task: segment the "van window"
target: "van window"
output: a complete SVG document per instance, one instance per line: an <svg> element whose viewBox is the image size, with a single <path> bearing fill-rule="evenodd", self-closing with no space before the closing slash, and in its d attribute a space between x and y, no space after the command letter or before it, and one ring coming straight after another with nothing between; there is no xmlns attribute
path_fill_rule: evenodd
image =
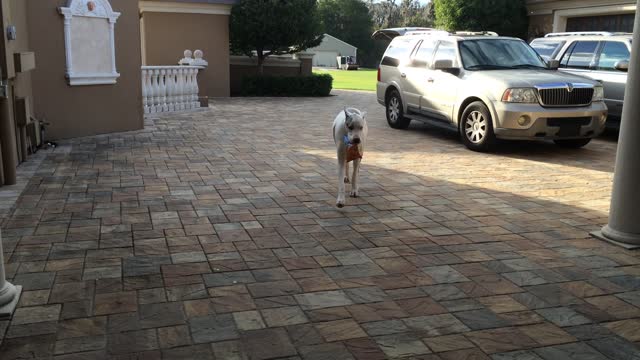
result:
<svg viewBox="0 0 640 360"><path fill-rule="evenodd" d="M393 66L398 66L404 60L408 59L415 46L415 40L409 39L396 38L392 42L387 49L381 63L382 65Z"/></svg>
<svg viewBox="0 0 640 360"><path fill-rule="evenodd" d="M457 58L456 45L450 42L441 42L438 47L435 54L433 61L434 63L439 60L451 60L454 67L459 67Z"/></svg>
<svg viewBox="0 0 640 360"><path fill-rule="evenodd" d="M600 70L607 70L614 71L616 63L620 61L629 61L630 57L630 53L625 43L616 41L605 41L602 52L600 57L597 68Z"/></svg>
<svg viewBox="0 0 640 360"><path fill-rule="evenodd" d="M561 63L561 67L567 68L584 69L590 69L593 63L599 42L597 41L578 41L573 45L571 46L563 56Z"/></svg>

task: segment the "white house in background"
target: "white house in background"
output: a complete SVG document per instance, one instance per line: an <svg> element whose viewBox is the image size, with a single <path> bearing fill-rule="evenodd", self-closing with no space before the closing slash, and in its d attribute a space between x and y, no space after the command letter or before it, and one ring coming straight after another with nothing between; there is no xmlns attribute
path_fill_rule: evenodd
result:
<svg viewBox="0 0 640 360"><path fill-rule="evenodd" d="M338 66L337 57L340 56L353 56L357 59L357 47L349 44L335 37L325 33L322 43L318 46L307 50L308 52L316 54L313 58L312 65L315 67L331 67L335 68Z"/></svg>

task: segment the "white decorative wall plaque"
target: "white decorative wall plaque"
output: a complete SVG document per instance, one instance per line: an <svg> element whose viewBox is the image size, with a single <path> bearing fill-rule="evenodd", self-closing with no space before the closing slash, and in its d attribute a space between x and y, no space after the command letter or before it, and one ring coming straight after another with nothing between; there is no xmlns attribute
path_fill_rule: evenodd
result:
<svg viewBox="0 0 640 360"><path fill-rule="evenodd" d="M121 13L114 12L108 0L68 0L67 7L58 8L60 12L64 17L64 28L66 59L66 76L71 86L82 85L115 84L117 79L120 75L116 69L114 32L115 24Z"/></svg>

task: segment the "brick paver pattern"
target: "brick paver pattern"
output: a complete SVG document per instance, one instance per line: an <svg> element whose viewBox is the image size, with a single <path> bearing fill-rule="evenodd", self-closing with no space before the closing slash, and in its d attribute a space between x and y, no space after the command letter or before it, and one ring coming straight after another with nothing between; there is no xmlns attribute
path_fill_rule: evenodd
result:
<svg viewBox="0 0 640 360"><path fill-rule="evenodd" d="M337 92L335 97L316 99L215 99L209 111L147 119L146 130L71 140L44 160L2 225L9 280L25 288L13 320L0 322L0 358L95 359L364 359L408 358L436 360L491 359L495 360L640 359L640 255L591 238L588 233L606 224L616 141L605 137L580 150L564 150L546 143L510 143L492 155L466 151L454 135L415 123L408 131L391 130L384 121L384 111L371 93ZM346 104L368 111L370 132L361 175L361 199L348 199L345 209L336 209L336 162L331 130L332 119Z"/></svg>

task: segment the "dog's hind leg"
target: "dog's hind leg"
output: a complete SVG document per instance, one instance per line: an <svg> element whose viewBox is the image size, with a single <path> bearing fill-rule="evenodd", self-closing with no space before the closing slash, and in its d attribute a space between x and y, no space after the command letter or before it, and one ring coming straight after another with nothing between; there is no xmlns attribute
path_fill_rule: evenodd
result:
<svg viewBox="0 0 640 360"><path fill-rule="evenodd" d="M344 182L345 184L349 184L350 183L349 174L350 167L348 162L345 161L346 165L345 166L345 173Z"/></svg>
<svg viewBox="0 0 640 360"><path fill-rule="evenodd" d="M361 161L361 159L354 159L353 163L354 162L352 178L352 186L350 196L356 199L359 195L359 173Z"/></svg>

